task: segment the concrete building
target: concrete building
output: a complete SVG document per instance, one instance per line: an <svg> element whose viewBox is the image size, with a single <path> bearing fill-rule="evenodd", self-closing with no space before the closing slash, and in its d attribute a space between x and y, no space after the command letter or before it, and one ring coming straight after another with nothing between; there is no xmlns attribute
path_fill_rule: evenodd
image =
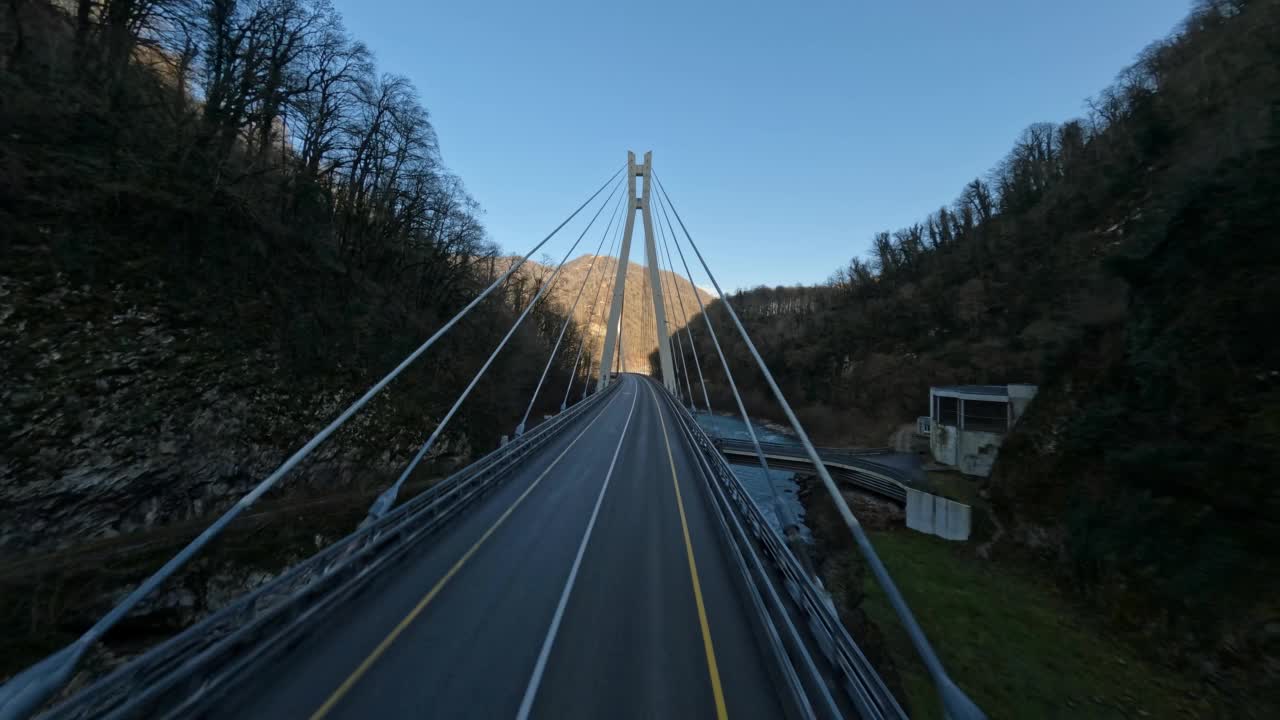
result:
<svg viewBox="0 0 1280 720"><path fill-rule="evenodd" d="M930 417L918 419L918 430L929 437L931 455L937 463L956 467L962 474L985 477L989 475L1004 437L1021 416L1038 390L1034 385L1011 384L1007 385L965 385L930 387Z"/></svg>

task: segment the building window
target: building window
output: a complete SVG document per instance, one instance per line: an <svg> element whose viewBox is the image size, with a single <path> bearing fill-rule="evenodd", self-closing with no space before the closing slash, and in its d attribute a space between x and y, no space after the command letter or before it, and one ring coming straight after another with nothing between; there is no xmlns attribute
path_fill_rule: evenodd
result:
<svg viewBox="0 0 1280 720"><path fill-rule="evenodd" d="M954 426L958 425L958 399L953 397L937 396L937 410L936 414L938 423L943 425Z"/></svg>
<svg viewBox="0 0 1280 720"><path fill-rule="evenodd" d="M963 429L968 430L986 432L1003 433L1007 431L1008 427L1007 403L1001 402L966 400L964 404L964 416Z"/></svg>

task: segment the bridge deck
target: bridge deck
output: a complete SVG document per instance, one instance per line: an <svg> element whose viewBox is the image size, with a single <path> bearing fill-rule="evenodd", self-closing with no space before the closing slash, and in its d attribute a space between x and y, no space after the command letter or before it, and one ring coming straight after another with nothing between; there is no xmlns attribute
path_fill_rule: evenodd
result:
<svg viewBox="0 0 1280 720"><path fill-rule="evenodd" d="M270 673L234 691L219 711L229 717L515 717L524 697L613 458L618 456L534 697L534 717L684 717L693 716L778 717L783 714L744 603L738 598L697 465L669 410L642 379L625 375L617 393L535 454L515 475L441 534L435 535L395 576L371 584L333 618L278 661ZM705 626L698 608L695 585L705 606Z"/></svg>

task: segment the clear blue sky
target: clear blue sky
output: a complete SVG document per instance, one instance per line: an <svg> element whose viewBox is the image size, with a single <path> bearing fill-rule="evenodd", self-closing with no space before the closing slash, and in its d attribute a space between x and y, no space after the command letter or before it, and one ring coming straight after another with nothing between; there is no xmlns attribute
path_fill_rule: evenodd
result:
<svg viewBox="0 0 1280 720"><path fill-rule="evenodd" d="M1059 121L1083 114L1084 99L1101 89L1150 42L1168 33L1190 8L1189 0L906 0L795 2L660 0L646 2L334 0L352 34L374 50L380 70L406 75L417 85L440 137L444 159L482 205L489 234L508 252L520 251L537 241L624 161L626 150L654 150L655 166L725 288L819 282L851 257L866 252L872 233L909 224L957 196L964 183L998 163L1022 128L1036 121Z"/></svg>

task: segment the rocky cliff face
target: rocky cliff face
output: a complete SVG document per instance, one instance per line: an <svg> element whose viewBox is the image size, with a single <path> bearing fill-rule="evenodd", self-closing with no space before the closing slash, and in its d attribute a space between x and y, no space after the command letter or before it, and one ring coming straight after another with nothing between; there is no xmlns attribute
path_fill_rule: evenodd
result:
<svg viewBox="0 0 1280 720"><path fill-rule="evenodd" d="M610 304L619 260L615 257L586 254L567 262L549 293L551 300L567 310L573 306L580 287L586 284L573 314L578 327L594 344L597 359L605 337ZM627 371L649 373L650 355L657 351L657 333L653 312L648 268L633 261L627 267L622 316L622 359ZM683 328L698 317L700 298L703 305L709 305L715 298L680 275L664 270L661 275L668 324L672 332L680 331L683 339ZM519 271L532 280L539 281L553 271L554 267L530 261ZM506 269L515 258L501 258L495 268L499 273ZM695 324L694 334L704 330Z"/></svg>
<svg viewBox="0 0 1280 720"><path fill-rule="evenodd" d="M331 372L301 377L286 372L275 348L202 323L200 314L177 309L163 299L173 291L160 285L141 291L120 286L105 290L73 285L62 275L43 278L0 276L0 425L0 504L9 509L0 516L0 556L15 556L143 530L221 511L264 477L367 387L360 378ZM385 484L399 472L433 421L413 405L413 377L390 388L281 483L285 494L301 488L365 488ZM466 437L445 436L432 453L435 460L462 460L472 453Z"/></svg>

